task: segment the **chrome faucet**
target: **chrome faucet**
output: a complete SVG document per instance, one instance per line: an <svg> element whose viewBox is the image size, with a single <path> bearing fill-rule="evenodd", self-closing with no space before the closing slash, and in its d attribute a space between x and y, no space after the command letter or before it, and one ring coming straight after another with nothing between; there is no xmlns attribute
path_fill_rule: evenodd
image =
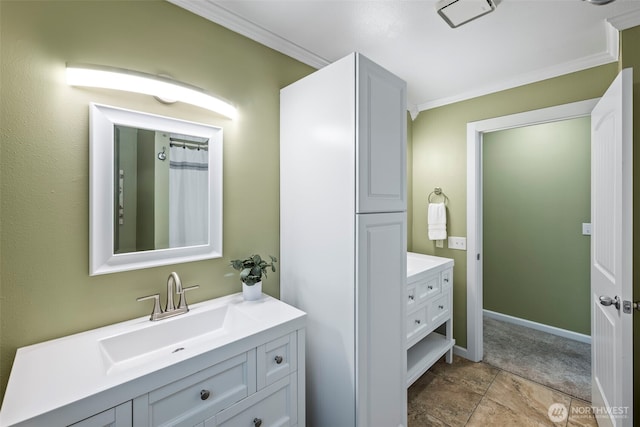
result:
<svg viewBox="0 0 640 427"><path fill-rule="evenodd" d="M137 301L141 301L150 299L154 299L154 304L150 319L151 321L155 321L167 318L186 313L189 311L185 296L185 292L199 288L198 285L183 288L180 278L176 272L172 272L169 276L167 282L167 298L164 312L160 305L160 294L155 294L137 298ZM177 309L174 304L174 294L180 295Z"/></svg>

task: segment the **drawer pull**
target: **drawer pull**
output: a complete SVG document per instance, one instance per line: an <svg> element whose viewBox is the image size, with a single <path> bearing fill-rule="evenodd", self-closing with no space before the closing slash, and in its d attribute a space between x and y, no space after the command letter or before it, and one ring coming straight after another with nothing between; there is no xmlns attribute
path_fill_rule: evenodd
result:
<svg viewBox="0 0 640 427"><path fill-rule="evenodd" d="M431 286L430 284L428 287L429 290L432 290L433 288L432 284Z"/></svg>
<svg viewBox="0 0 640 427"><path fill-rule="evenodd" d="M254 418L253 421L254 426L256 427L260 427L262 424L262 420L258 418Z"/></svg>
<svg viewBox="0 0 640 427"><path fill-rule="evenodd" d="M449 282L449 278L447 277L445 277L444 280L444 282L448 283Z"/></svg>
<svg viewBox="0 0 640 427"><path fill-rule="evenodd" d="M440 308L438 309L442 309L440 310L444 309L444 306L442 305L437 306Z"/></svg>
<svg viewBox="0 0 640 427"><path fill-rule="evenodd" d="M413 295L409 295L408 297L410 300L414 300L414 296Z"/></svg>
<svg viewBox="0 0 640 427"><path fill-rule="evenodd" d="M210 391L208 390L201 390L200 393L200 397L202 401L207 400L210 396Z"/></svg>
<svg viewBox="0 0 640 427"><path fill-rule="evenodd" d="M276 355L274 359L276 363L277 364L281 364L283 361L283 357L279 355L277 355L277 357Z"/></svg>
<svg viewBox="0 0 640 427"><path fill-rule="evenodd" d="M421 323L420 319L416 319L415 322L416 324L420 324Z"/></svg>

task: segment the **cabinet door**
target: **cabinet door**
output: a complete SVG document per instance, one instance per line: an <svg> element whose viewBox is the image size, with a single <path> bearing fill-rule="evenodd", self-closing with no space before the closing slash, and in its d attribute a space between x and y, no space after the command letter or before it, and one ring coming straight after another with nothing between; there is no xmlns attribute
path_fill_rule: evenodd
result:
<svg viewBox="0 0 640 427"><path fill-rule="evenodd" d="M406 128L407 122L406 82L362 56L358 54L357 69L358 82L357 87L357 157L357 213L406 211Z"/></svg>
<svg viewBox="0 0 640 427"><path fill-rule="evenodd" d="M130 400L118 406L92 416L70 426L69 427L132 427L132 404Z"/></svg>
<svg viewBox="0 0 640 427"><path fill-rule="evenodd" d="M387 214L366 214L357 216L357 260L356 295L357 341L356 354L357 426L394 426L407 425L406 363L406 305L404 299L404 289L406 285L406 213Z"/></svg>

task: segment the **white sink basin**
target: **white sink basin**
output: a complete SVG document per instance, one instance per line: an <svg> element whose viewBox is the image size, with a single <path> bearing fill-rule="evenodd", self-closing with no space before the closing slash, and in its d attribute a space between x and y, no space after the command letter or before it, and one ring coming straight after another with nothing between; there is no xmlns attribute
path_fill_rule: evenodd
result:
<svg viewBox="0 0 640 427"><path fill-rule="evenodd" d="M216 307L200 307L193 309L188 313L174 317L153 322L148 321L142 324L140 328L101 339L99 345L105 360L106 367L108 372L115 368L127 368L150 362L158 358L163 358L184 351L199 344L205 340L209 346L215 340L220 339L255 326L256 321L243 313L235 305L223 305Z"/></svg>
<svg viewBox="0 0 640 427"><path fill-rule="evenodd" d="M278 338L304 325L306 314L266 294L258 301L244 301L241 292L193 304L188 313L152 322L145 316L18 349L16 355L0 412L0 425L45 425L30 420L72 404L80 404L98 408L105 407L105 402L113 406L141 395L159 386L158 377L165 383L187 377L233 355L249 350L257 345L256 337L266 333ZM68 425L54 422L46 425Z"/></svg>

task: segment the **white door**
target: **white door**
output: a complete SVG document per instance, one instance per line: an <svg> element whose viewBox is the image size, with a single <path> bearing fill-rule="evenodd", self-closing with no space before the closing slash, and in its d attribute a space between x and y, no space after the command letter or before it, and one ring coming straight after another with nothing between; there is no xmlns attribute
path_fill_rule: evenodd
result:
<svg viewBox="0 0 640 427"><path fill-rule="evenodd" d="M633 398L632 310L631 306L632 296L632 69L625 69L617 77L593 110L591 117L592 125L592 187L591 192L592 218L591 256L592 382L592 404L600 426L633 426L632 406Z"/></svg>
<svg viewBox="0 0 640 427"><path fill-rule="evenodd" d="M404 290L406 286L406 213L366 214L357 215L357 261L356 318L357 326L356 365L357 427L394 427L407 426L406 358L406 306L404 300Z"/></svg>
<svg viewBox="0 0 640 427"><path fill-rule="evenodd" d="M364 57L358 54L357 59L358 86L357 105L357 151L358 155L356 191L357 195L357 213L406 211L406 128L407 124L406 107L406 83L400 78Z"/></svg>

